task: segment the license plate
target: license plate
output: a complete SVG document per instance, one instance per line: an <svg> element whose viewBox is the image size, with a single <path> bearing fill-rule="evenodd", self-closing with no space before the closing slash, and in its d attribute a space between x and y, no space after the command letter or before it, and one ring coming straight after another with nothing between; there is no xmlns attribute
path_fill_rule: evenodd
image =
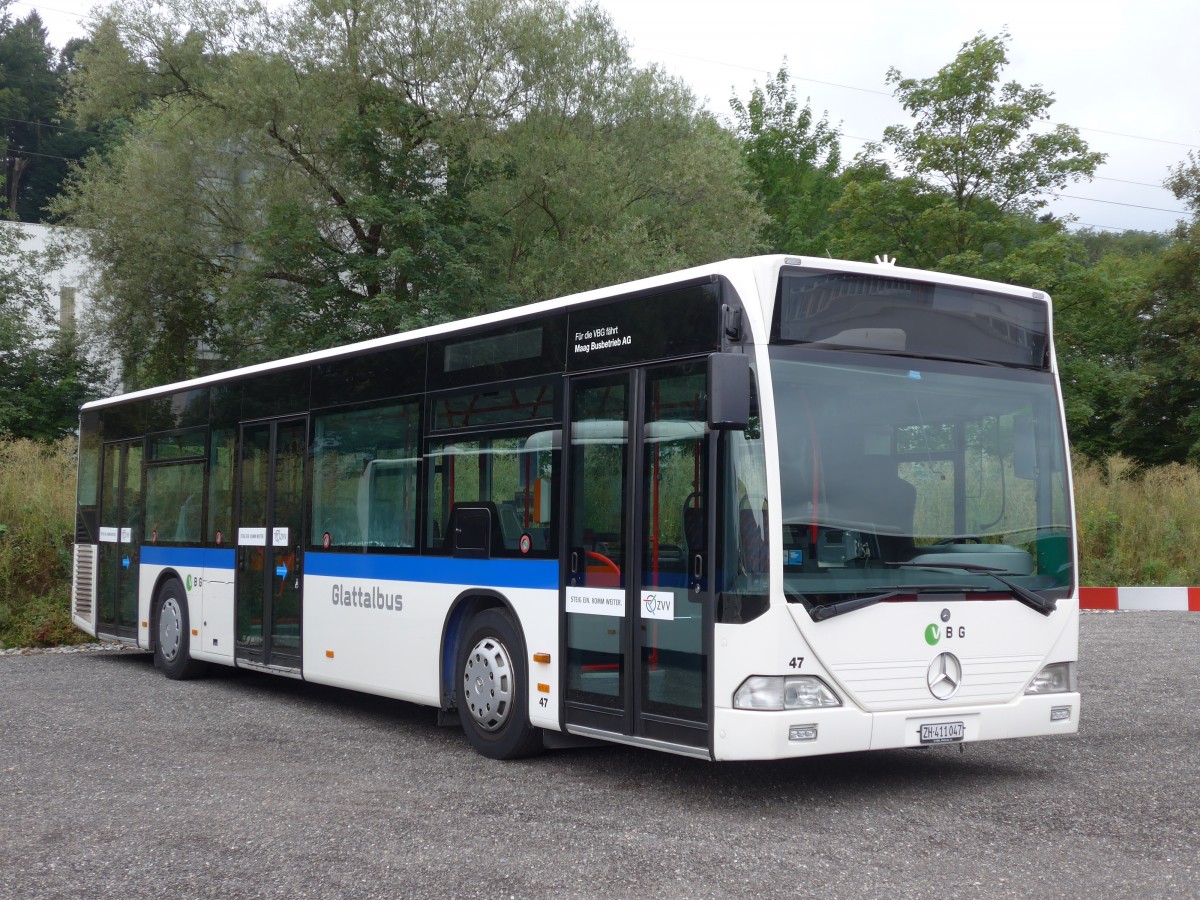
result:
<svg viewBox="0 0 1200 900"><path fill-rule="evenodd" d="M962 741L965 736L965 726L963 722L951 722L947 723L923 724L920 727L920 743L925 744L932 744Z"/></svg>

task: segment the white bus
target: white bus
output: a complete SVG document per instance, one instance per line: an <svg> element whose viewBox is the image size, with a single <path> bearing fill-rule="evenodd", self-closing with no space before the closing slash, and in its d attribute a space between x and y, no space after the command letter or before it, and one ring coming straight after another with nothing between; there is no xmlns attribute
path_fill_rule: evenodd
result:
<svg viewBox="0 0 1200 900"><path fill-rule="evenodd" d="M73 615L82 630L152 652L166 676L187 679L218 663L426 704L461 724L472 746L495 759L603 740L715 760L767 759L1076 732L1079 720L1077 572L1071 485L1048 297L1039 291L881 264L779 256L734 260L86 404L82 411Z"/></svg>

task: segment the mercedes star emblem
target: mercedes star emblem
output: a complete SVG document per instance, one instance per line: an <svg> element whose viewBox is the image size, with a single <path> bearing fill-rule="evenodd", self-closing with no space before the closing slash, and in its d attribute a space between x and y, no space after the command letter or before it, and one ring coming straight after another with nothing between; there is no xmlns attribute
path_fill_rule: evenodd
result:
<svg viewBox="0 0 1200 900"><path fill-rule="evenodd" d="M934 658L927 671L927 681L930 691L934 697L940 700L950 699L958 690L962 681L962 667L960 662L954 654L945 651Z"/></svg>

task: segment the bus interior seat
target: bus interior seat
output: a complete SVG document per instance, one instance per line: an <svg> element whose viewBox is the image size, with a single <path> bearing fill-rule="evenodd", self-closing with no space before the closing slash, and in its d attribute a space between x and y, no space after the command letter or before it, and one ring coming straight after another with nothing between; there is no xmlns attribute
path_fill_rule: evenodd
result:
<svg viewBox="0 0 1200 900"><path fill-rule="evenodd" d="M846 482L841 488L859 517L874 524L873 534L878 548L878 558L890 561L899 561L909 558L914 548L913 534L917 495L917 489L898 474L895 461L890 456L867 455L861 457L848 467Z"/></svg>
<svg viewBox="0 0 1200 900"><path fill-rule="evenodd" d="M747 499L743 498L738 510L739 522L739 545L740 569L747 574L759 574L769 572L769 563L768 544L765 536L768 526L767 511L764 505L761 511L761 527L753 509L749 505Z"/></svg>
<svg viewBox="0 0 1200 900"><path fill-rule="evenodd" d="M442 544L443 549L457 556L495 557L505 555L506 548L498 510L495 503L488 501L458 503L451 508ZM485 520L487 531L487 547L473 547L471 543L478 539L480 544L484 543L479 532ZM467 543L460 548L458 538L461 530ZM486 517L479 515L486 512Z"/></svg>
<svg viewBox="0 0 1200 900"><path fill-rule="evenodd" d="M690 493L684 503L682 513L683 531L688 553L704 552L706 526L702 502L702 495L698 492Z"/></svg>
<svg viewBox="0 0 1200 900"><path fill-rule="evenodd" d="M524 531L517 509L506 503L498 506L499 521L506 549L517 549L520 536Z"/></svg>
<svg viewBox="0 0 1200 900"><path fill-rule="evenodd" d="M177 542L198 542L201 534L201 503L197 494L193 493L186 498L179 511L174 539Z"/></svg>

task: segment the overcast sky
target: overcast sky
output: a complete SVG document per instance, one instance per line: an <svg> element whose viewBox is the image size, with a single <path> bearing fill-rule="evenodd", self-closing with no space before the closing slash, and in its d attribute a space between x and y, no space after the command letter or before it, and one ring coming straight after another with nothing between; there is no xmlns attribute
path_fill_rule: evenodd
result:
<svg viewBox="0 0 1200 900"><path fill-rule="evenodd" d="M1072 186L1051 206L1056 215L1074 215L1080 223L1100 227L1168 230L1183 215L1181 204L1160 185L1169 167L1183 160L1190 149L1200 152L1200 81L1195 58L1200 54L1200 0L993 0L989 3L964 0L598 0L629 40L638 63L655 63L687 82L715 113L728 116L730 95L746 98L755 83L763 84L786 59L798 96L841 128L847 160L868 140L878 140L887 125L910 122L883 80L892 65L906 77L927 77L952 60L962 44L981 31L990 36L1007 27L1012 36L1005 79L1042 86L1055 94L1051 119L1077 127L1092 149L1109 154L1096 179ZM93 0L14 0L9 12L18 18L37 8L57 48L84 31L84 18Z"/></svg>

